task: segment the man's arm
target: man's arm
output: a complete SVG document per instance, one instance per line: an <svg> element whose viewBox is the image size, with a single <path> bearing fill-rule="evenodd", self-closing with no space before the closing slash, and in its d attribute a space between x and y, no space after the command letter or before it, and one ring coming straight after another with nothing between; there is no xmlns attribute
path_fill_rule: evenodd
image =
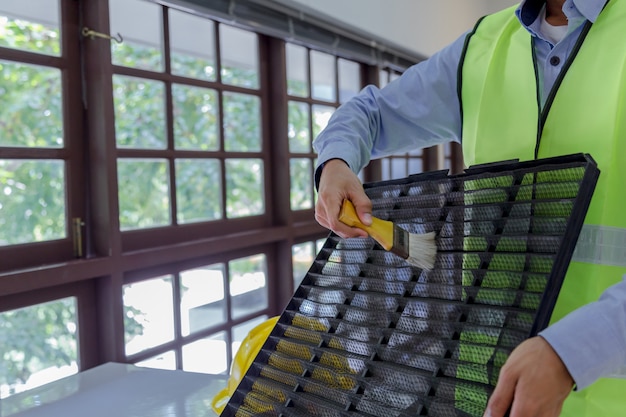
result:
<svg viewBox="0 0 626 417"><path fill-rule="evenodd" d="M539 336L525 341L514 350L501 370L497 386L489 402L485 417L502 417L511 406L511 417L537 416L542 417L558 417L563 403L575 383L577 389L584 389L600 377L607 376L626 366L626 275L623 281L608 288L597 301L577 309L541 332Z"/></svg>
<svg viewBox="0 0 626 417"><path fill-rule="evenodd" d="M359 94L340 106L332 115L327 126L314 140L313 146L318 154L318 164L322 164L331 159L342 159L357 174L371 159L414 150L450 141L460 141L461 129L460 108L457 93L457 70L464 43L465 35L453 43L428 59L407 69L403 75L382 89L372 86L365 87Z"/></svg>
<svg viewBox="0 0 626 417"><path fill-rule="evenodd" d="M344 237L356 237L365 234L359 229L347 227L338 221L338 215L343 199L350 199L354 204L361 221L366 224L370 224L371 203L365 194L356 174L373 158L409 151L453 140L460 140L461 129L460 108L456 90L458 65L463 46L464 36L429 59L410 68L399 78L382 89L370 85L353 98L339 107L332 116L327 127L318 135L313 144L318 154L318 165L315 176L319 192L316 204L316 218L319 223Z"/></svg>

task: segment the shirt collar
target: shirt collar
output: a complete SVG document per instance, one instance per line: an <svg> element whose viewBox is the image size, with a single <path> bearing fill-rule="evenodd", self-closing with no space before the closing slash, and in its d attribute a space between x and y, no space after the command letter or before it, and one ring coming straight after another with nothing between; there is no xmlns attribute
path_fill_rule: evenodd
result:
<svg viewBox="0 0 626 417"><path fill-rule="evenodd" d="M607 0L566 0L563 6L563 10L569 21L574 21L582 18L594 22L606 4ZM522 24L524 26L532 32L531 27L538 17L541 10L545 3L545 0L522 0L516 11L516 15Z"/></svg>

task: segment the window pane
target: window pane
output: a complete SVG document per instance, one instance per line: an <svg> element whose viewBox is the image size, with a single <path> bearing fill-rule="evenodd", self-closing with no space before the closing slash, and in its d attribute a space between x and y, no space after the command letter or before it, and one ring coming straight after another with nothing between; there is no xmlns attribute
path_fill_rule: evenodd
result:
<svg viewBox="0 0 626 417"><path fill-rule="evenodd" d="M57 0L5 1L0 2L0 46L55 56L60 56L59 11L59 4Z"/></svg>
<svg viewBox="0 0 626 417"><path fill-rule="evenodd" d="M245 322L232 328L232 340L231 349L233 357L235 356L240 347L243 340L253 328L267 320L269 318L265 315L253 319Z"/></svg>
<svg viewBox="0 0 626 417"><path fill-rule="evenodd" d="M2 96L2 105L0 109L0 137L0 146L33 147L40 147L59 148L63 146L62 98L61 89L61 71L54 68L0 61L0 92Z"/></svg>
<svg viewBox="0 0 626 417"><path fill-rule="evenodd" d="M2 344L2 361L0 365L0 398L5 398L9 395L39 386L78 372L76 299L72 296L63 299L0 313L0 340Z"/></svg>
<svg viewBox="0 0 626 417"><path fill-rule="evenodd" d="M391 179L390 172L390 158L382 158L381 161L382 180L385 181Z"/></svg>
<svg viewBox="0 0 626 417"><path fill-rule="evenodd" d="M0 246L66 238L65 187L64 162L51 160L0 160Z"/></svg>
<svg viewBox="0 0 626 417"><path fill-rule="evenodd" d="M174 351L169 351L159 355L149 358L143 361L137 362L134 364L137 366L157 369L172 370L176 370L176 356Z"/></svg>
<svg viewBox="0 0 626 417"><path fill-rule="evenodd" d="M224 265L214 265L180 272L181 314L181 321L182 335L187 336L192 333L217 325L226 321L227 317L224 283Z"/></svg>
<svg viewBox="0 0 626 417"><path fill-rule="evenodd" d="M297 244L292 246L292 263L293 271L294 289L297 289L303 279L310 268L315 258L315 247L314 242L303 242L305 243Z"/></svg>
<svg viewBox="0 0 626 417"><path fill-rule="evenodd" d="M309 104L290 101L288 104L288 124L289 150L293 153L307 153L311 152L310 117Z"/></svg>
<svg viewBox="0 0 626 417"><path fill-rule="evenodd" d="M389 72L386 70L380 70L379 73L379 87L381 88L385 87L388 83L389 76Z"/></svg>
<svg viewBox="0 0 626 417"><path fill-rule="evenodd" d="M210 20L168 8L169 14L170 45L171 51L171 70L173 74L194 78L214 81L216 77L214 22Z"/></svg>
<svg viewBox="0 0 626 417"><path fill-rule="evenodd" d="M123 33L123 43L111 42L112 63L118 65L156 71L163 71L162 14L162 6L141 0L109 0L110 14L110 32L112 36Z"/></svg>
<svg viewBox="0 0 626 417"><path fill-rule="evenodd" d="M114 75L113 79L116 141L118 147L150 149L164 149L166 145L165 100L165 91L163 83L140 78Z"/></svg>
<svg viewBox="0 0 626 417"><path fill-rule="evenodd" d="M287 83L288 94L293 96L308 97L308 87L309 89L307 71L308 67L307 52L307 48L290 43L286 43Z"/></svg>
<svg viewBox="0 0 626 417"><path fill-rule="evenodd" d="M336 99L335 77L336 79L335 61L335 57L332 55L317 51L311 51L311 68L312 98L334 102Z"/></svg>
<svg viewBox="0 0 626 417"><path fill-rule="evenodd" d="M226 332L220 332L210 337L182 346L183 360L183 371L196 372L210 374L225 374L227 371L228 362L226 336Z"/></svg>
<svg viewBox="0 0 626 417"><path fill-rule="evenodd" d="M346 102L360 91L361 87L360 66L357 62L345 60L346 59L338 59L339 79L339 98L341 103Z"/></svg>
<svg viewBox="0 0 626 417"><path fill-rule="evenodd" d="M291 210L311 209L313 205L312 186L313 182L312 167L311 160L307 158L292 158L290 161L290 176L291 188L290 192Z"/></svg>
<svg viewBox="0 0 626 417"><path fill-rule="evenodd" d="M233 85L251 88L259 88L259 83L258 47L257 36L255 33L225 25L220 25L221 77L223 83Z"/></svg>
<svg viewBox="0 0 626 417"><path fill-rule="evenodd" d="M407 175L415 174L423 172L423 162L421 158L410 158L408 162L409 164L409 171Z"/></svg>
<svg viewBox="0 0 626 417"><path fill-rule="evenodd" d="M391 161L391 168L392 172L391 174L393 179L403 178L407 176L406 165L407 165L406 160L407 159L401 158L392 158Z"/></svg>
<svg viewBox="0 0 626 417"><path fill-rule="evenodd" d="M223 96L224 118L224 146L226 151L253 152L259 152L261 149L261 116L260 101L259 97L250 95L225 92Z"/></svg>
<svg viewBox="0 0 626 417"><path fill-rule="evenodd" d="M175 160L176 172L177 218L178 223L186 223L220 219L222 215L221 166L219 160L213 159L179 159Z"/></svg>
<svg viewBox="0 0 626 417"><path fill-rule="evenodd" d="M327 125L330 118L335 110L335 108L333 107L317 105L313 105L313 137L315 138Z"/></svg>
<svg viewBox="0 0 626 417"><path fill-rule="evenodd" d="M261 254L232 261L229 262L229 292L231 299L232 318L236 319L245 315L265 309L268 305L268 295L266 274L267 268L265 255Z"/></svg>
<svg viewBox="0 0 626 417"><path fill-rule="evenodd" d="M174 336L173 293L172 276L164 276L123 286L125 345L126 355L131 355L173 340Z"/></svg>
<svg viewBox="0 0 626 417"><path fill-rule="evenodd" d="M217 94L215 90L178 84L172 84L172 91L174 122L174 140L176 149L203 150L213 151L219 149L219 127Z"/></svg>
<svg viewBox="0 0 626 417"><path fill-rule="evenodd" d="M171 223L169 193L169 171L167 162L162 160L140 159L119 159L118 164L119 210L120 229L124 230L140 228L146 228L167 225Z"/></svg>
<svg viewBox="0 0 626 417"><path fill-rule="evenodd" d="M227 196L226 212L228 218L242 217L263 214L265 210L264 201L263 185L264 181L263 174L263 161L260 159L226 159L226 166Z"/></svg>

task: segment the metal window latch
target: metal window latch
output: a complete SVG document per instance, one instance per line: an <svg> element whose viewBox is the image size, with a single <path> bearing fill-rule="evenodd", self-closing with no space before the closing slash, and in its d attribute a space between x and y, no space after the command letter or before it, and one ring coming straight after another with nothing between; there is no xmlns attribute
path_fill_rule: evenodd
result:
<svg viewBox="0 0 626 417"><path fill-rule="evenodd" d="M83 247L82 228L85 224L80 217L72 218L72 228L73 244L74 258L83 258Z"/></svg>
<svg viewBox="0 0 626 417"><path fill-rule="evenodd" d="M98 32L87 27L83 27L82 32L81 32L83 37L89 37L93 39L96 37L102 38L104 39L113 40L120 44L123 42L123 38L119 32L118 32L116 36L112 36L104 33Z"/></svg>

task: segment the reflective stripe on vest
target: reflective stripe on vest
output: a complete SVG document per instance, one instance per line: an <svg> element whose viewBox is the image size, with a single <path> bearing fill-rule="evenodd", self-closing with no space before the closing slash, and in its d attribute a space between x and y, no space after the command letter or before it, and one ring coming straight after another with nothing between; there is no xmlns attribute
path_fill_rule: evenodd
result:
<svg viewBox="0 0 626 417"><path fill-rule="evenodd" d="M610 227L589 225L584 225L579 237L573 256L572 260L582 262L604 265L609 265L626 267L626 229Z"/></svg>

